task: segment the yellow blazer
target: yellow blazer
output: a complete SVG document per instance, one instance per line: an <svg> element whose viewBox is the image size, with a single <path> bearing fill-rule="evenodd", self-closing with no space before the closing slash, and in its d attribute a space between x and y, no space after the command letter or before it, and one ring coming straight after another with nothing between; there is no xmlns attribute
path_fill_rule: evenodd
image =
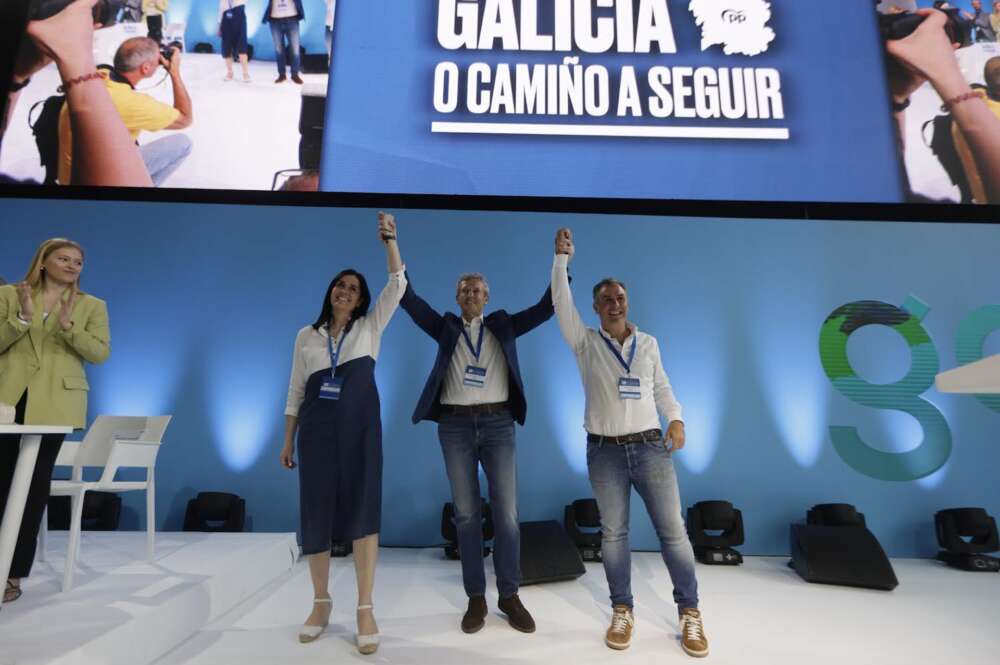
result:
<svg viewBox="0 0 1000 665"><path fill-rule="evenodd" d="M99 299L81 292L78 296L72 314L72 327L64 332L58 324L59 312L58 306L44 321L40 291L34 295L34 318L29 326L17 319L20 308L15 287L11 285L0 286L0 402L15 405L28 390L24 424L62 425L83 428L86 420L88 384L84 369L84 362L101 363L110 355L110 335L106 303ZM62 302L68 299L68 291Z"/></svg>

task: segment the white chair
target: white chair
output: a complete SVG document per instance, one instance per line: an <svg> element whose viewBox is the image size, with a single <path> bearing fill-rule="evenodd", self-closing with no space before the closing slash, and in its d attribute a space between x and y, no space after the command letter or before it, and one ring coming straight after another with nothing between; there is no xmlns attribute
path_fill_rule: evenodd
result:
<svg viewBox="0 0 1000 665"><path fill-rule="evenodd" d="M160 445L171 416L140 417L126 416L98 416L89 429L82 441L65 441L61 449L55 465L72 467L71 480L52 480L50 496L71 496L70 532L63 584L63 592L71 590L79 548L84 493L90 490L113 492L140 490L146 491L147 560L152 561L154 557L155 511L155 488L154 467ZM117 481L115 477L119 468L146 468L146 479L141 481ZM90 482L82 480L84 467L103 467L100 479ZM45 560L47 516L43 516L39 546L41 560Z"/></svg>

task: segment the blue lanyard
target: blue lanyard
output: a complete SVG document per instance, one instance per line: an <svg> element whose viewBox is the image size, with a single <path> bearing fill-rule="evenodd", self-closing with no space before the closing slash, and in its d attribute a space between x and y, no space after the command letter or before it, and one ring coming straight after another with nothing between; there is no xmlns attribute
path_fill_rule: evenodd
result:
<svg viewBox="0 0 1000 665"><path fill-rule="evenodd" d="M627 374L630 374L630 368L635 356L636 350L637 335L633 335L633 340L629 354L628 362L627 363L615 346L611 343L605 335L601 334L601 338L612 353L625 370Z"/></svg>
<svg viewBox="0 0 1000 665"><path fill-rule="evenodd" d="M346 327L342 333L336 349L336 351L334 351L331 337L328 329L328 345L331 361L331 376L335 376L336 369L339 356L348 331Z"/></svg>
<svg viewBox="0 0 1000 665"><path fill-rule="evenodd" d="M476 362L479 362L481 352L483 343L485 324L483 323L480 327L477 345L474 349L470 337L466 331L464 324L461 332L470 351L475 358Z"/></svg>

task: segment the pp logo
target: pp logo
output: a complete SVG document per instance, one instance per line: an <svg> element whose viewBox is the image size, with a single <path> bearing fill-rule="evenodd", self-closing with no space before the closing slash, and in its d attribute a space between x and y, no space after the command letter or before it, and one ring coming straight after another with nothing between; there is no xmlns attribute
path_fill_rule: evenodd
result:
<svg viewBox="0 0 1000 665"><path fill-rule="evenodd" d="M715 45L722 45L724 54L753 56L764 52L775 37L775 32L767 24L771 17L770 3L763 0L690 0L689 9L694 16L696 23L702 30L701 47L703 51Z"/></svg>
<svg viewBox="0 0 1000 665"><path fill-rule="evenodd" d="M721 16L723 23L744 23L747 19L745 12L738 10L727 9L722 12Z"/></svg>

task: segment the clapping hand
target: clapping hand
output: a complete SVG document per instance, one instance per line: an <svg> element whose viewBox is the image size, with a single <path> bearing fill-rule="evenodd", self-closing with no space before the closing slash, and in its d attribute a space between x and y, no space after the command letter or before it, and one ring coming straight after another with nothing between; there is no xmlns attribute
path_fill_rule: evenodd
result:
<svg viewBox="0 0 1000 665"><path fill-rule="evenodd" d="M60 328L65 331L71 329L73 324L72 317L73 310L77 301L78 293L74 284L68 299L64 301L59 312L58 321Z"/></svg>
<svg viewBox="0 0 1000 665"><path fill-rule="evenodd" d="M15 286L20 307L20 312L19 316L25 321L29 323L33 320L33 311L32 290L30 286L27 282L19 282Z"/></svg>
<svg viewBox="0 0 1000 665"><path fill-rule="evenodd" d="M567 254L571 259L575 251L572 239L572 234L569 228L562 228L557 231L555 239L555 254Z"/></svg>
<svg viewBox="0 0 1000 665"><path fill-rule="evenodd" d="M386 244L391 240L395 240L397 236L397 229L395 220L392 214L380 211L378 214L378 231L380 239Z"/></svg>

